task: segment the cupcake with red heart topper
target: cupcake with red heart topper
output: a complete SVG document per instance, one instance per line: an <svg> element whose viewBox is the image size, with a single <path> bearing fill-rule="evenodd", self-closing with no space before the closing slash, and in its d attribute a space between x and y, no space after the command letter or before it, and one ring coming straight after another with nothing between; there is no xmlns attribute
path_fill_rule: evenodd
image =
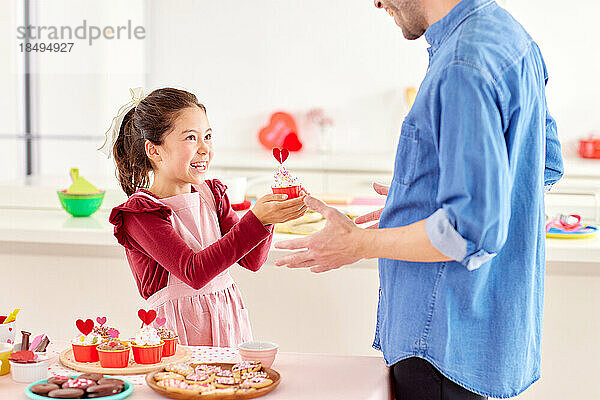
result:
<svg viewBox="0 0 600 400"><path fill-rule="evenodd" d="M76 325L81 334L72 339L72 348L75 361L80 362L95 362L99 361L97 347L102 341L102 337L95 333L93 333L94 323L90 318L85 321L78 319Z"/></svg>
<svg viewBox="0 0 600 400"><path fill-rule="evenodd" d="M165 327L167 321L165 317L159 317L155 319L155 324L157 327L157 332L159 336L164 342L162 357L168 357L173 356L176 352L177 345L178 339L178 335L173 331Z"/></svg>
<svg viewBox="0 0 600 400"><path fill-rule="evenodd" d="M288 199L299 198L302 187L298 179L289 172L283 164L289 155L289 151L286 149L273 148L273 155L279 163L278 168L274 175L274 181L272 188L273 193L278 194L288 194Z"/></svg>
<svg viewBox="0 0 600 400"><path fill-rule="evenodd" d="M141 308L138 312L138 316L142 321L142 327L136 334L135 338L131 343L131 345L135 362L139 364L153 364L161 362L162 357L162 353L164 345L164 341L160 337L156 329L150 325L156 318L156 310L151 310L147 311Z"/></svg>
<svg viewBox="0 0 600 400"><path fill-rule="evenodd" d="M103 368L124 368L128 366L129 359L129 355L131 347L127 342L123 342L118 339L112 338L97 346L97 348L100 364Z"/></svg>
<svg viewBox="0 0 600 400"><path fill-rule="evenodd" d="M106 325L107 319L106 317L97 317L95 321L99 324L94 327L93 332L99 335L104 339L114 338L118 338L120 333L116 328L110 327Z"/></svg>

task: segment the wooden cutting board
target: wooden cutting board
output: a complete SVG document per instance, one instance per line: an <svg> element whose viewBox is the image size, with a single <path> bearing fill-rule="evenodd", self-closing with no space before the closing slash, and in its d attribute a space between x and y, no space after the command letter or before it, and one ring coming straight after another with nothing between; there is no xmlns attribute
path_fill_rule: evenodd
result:
<svg viewBox="0 0 600 400"><path fill-rule="evenodd" d="M73 356L72 347L61 352L59 356L59 360L65 367L73 369L77 371L91 373L98 373L108 375L130 375L143 374L154 371L164 369L165 365L173 363L179 363L187 361L191 358L192 354L191 350L184 346L178 345L175 355L171 357L164 357L160 363L154 364L138 364L133 360L133 356L131 353L128 367L124 368L105 368L101 367L99 362L87 363L76 362Z"/></svg>

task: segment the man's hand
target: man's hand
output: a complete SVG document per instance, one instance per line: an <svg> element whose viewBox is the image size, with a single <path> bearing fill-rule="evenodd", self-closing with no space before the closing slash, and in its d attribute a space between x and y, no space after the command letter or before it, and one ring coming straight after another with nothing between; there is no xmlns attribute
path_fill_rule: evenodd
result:
<svg viewBox="0 0 600 400"><path fill-rule="evenodd" d="M374 211L358 217L354 220L356 224L360 224L374 221L378 221L374 224L370 225L367 229L377 229L379 224L379 219L382 213L383 209L384 208ZM381 195L387 196L389 190L389 186L382 185L378 183L374 182L373 187L376 192Z"/></svg>
<svg viewBox="0 0 600 400"><path fill-rule="evenodd" d="M283 257L275 261L276 266L286 266L290 268L311 268L312 272L323 272L356 262L362 258L360 254L362 229L358 227L344 214L313 197L307 196L304 201L309 208L323 215L327 221L325 227L320 231L303 238L279 242L275 244L275 248L292 250L305 249Z"/></svg>

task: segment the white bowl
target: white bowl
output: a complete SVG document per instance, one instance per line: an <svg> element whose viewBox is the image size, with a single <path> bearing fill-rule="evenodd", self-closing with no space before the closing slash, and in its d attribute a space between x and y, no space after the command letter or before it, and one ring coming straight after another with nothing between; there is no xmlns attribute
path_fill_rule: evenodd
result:
<svg viewBox="0 0 600 400"><path fill-rule="evenodd" d="M48 375L48 370L49 360L44 356L38 356L38 360L42 360L35 363L17 363L9 360L11 368L11 374L13 381L21 383L28 383L35 382L39 380L46 379Z"/></svg>

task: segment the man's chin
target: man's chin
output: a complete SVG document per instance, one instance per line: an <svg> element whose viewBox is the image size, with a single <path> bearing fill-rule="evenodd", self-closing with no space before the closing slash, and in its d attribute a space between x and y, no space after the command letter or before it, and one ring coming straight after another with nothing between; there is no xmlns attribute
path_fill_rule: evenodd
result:
<svg viewBox="0 0 600 400"><path fill-rule="evenodd" d="M424 33L425 32L422 32L417 34L413 32L409 31L404 28L400 26L402 29L403 36L408 40L415 40L420 38Z"/></svg>

